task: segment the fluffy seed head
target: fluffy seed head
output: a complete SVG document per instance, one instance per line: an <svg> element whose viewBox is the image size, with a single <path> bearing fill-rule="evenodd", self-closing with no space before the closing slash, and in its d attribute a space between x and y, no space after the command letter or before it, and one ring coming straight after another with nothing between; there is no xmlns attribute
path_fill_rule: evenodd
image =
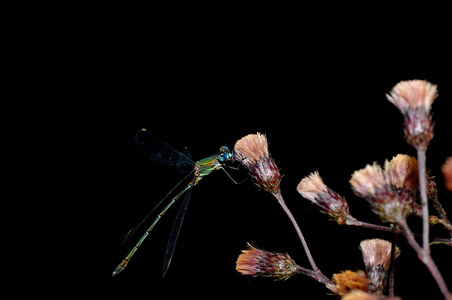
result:
<svg viewBox="0 0 452 300"><path fill-rule="evenodd" d="M308 199L313 202L317 202L318 196L319 195L327 192L328 190L327 186L324 183L317 170L301 180L297 187L297 191L305 198Z"/></svg>
<svg viewBox="0 0 452 300"><path fill-rule="evenodd" d="M418 184L417 177L417 164L415 159L405 155L398 155L389 162L386 162L384 171L376 162L372 165L368 165L363 169L353 172L350 182L356 195L367 200L371 205L374 212L385 222L397 223L405 219L408 214L411 213L414 205L414 195Z"/></svg>
<svg viewBox="0 0 452 300"><path fill-rule="evenodd" d="M416 110L422 105L428 113L432 104L437 96L437 86L432 84L425 80L409 80L407 81L401 81L391 90L390 94L386 95L387 99L399 108L403 113L408 109Z"/></svg>
<svg viewBox="0 0 452 300"><path fill-rule="evenodd" d="M234 147L236 159L249 168L249 166L256 163L264 157L269 157L268 147L268 143L265 134L258 133L256 134L250 134L237 141Z"/></svg>
<svg viewBox="0 0 452 300"><path fill-rule="evenodd" d="M309 200L320 207L322 212L328 215L334 219L340 224L345 224L348 217L350 216L348 204L345 199L327 187L324 183L318 172L317 171L307 176L301 180L297 187L297 191L305 198Z"/></svg>

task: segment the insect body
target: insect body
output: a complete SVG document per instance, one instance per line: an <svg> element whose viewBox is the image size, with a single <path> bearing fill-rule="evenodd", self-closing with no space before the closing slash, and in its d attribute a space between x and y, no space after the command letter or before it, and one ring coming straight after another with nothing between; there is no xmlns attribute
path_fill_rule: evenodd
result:
<svg viewBox="0 0 452 300"><path fill-rule="evenodd" d="M181 152L174 149L168 144L144 128L137 133L136 138L138 145L145 155L154 161L163 165L171 166L175 166L180 173L188 173L154 208L138 225L131 229L124 239L123 243L128 239L169 195L172 194L179 185L193 173L193 179L175 196L171 200L157 216L153 222L129 253L119 264L113 272L113 276L123 271L132 257L147 237L157 223L166 212L181 196L185 194L185 196L171 231L164 259L163 276L165 275L169 267L174 252L175 246L191 193L192 187L198 184L201 179L216 170L221 169L236 183L225 170L225 163L234 160L232 152L225 145L220 148L219 154L202 159L196 162L192 161L190 155L186 149Z"/></svg>

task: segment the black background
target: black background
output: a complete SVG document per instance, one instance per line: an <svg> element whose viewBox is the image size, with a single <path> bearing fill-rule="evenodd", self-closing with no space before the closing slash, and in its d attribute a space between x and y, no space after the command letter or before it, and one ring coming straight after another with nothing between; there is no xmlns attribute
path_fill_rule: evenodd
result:
<svg viewBox="0 0 452 300"><path fill-rule="evenodd" d="M181 293L187 297L264 297L271 295L321 299L334 299L322 285L301 275L282 281L242 276L235 269L235 261L248 242L269 251L288 252L300 266L309 267L304 251L289 220L271 194L261 191L249 180L240 185L234 185L223 172L214 172L194 188L171 267L166 277L162 278L162 263L168 236L178 208L176 203L158 224L123 272L115 277L110 276L116 266L130 250L147 227L142 228L125 245L119 246L122 239L182 177L174 169L156 164L144 156L136 146L134 135L143 126L180 150L187 145L195 161L216 153L222 144L233 148L236 141L247 134L261 132L267 135L270 152L284 175L281 186L283 196L303 231L317 265L328 278L341 270L365 268L358 247L361 240L371 238L392 239L388 233L354 227L339 226L296 192L299 180L317 169L327 185L347 199L353 216L364 221L380 223L365 201L354 196L348 182L353 172L375 161L381 164L399 153L415 155L415 151L403 138L403 117L396 107L384 97L399 80L425 79L438 85L439 95L433 106L435 124L435 137L427 153L427 164L438 183L439 197L447 212L452 215L452 193L444 189L440 168L447 156L452 155L450 144L452 86L446 44L448 37L418 24L410 34L409 29L383 31L377 27L360 27L360 20L340 19L321 27L323 18L307 21L301 16L279 17L278 22L270 15L261 16L256 20L236 15L186 15L182 12L115 8L98 11L88 35L77 37L84 43L74 43L70 60L76 69L85 69L76 80L75 96L83 102L79 123L90 120L90 133L78 147L87 157L86 178L77 178L84 195L76 205L85 208L76 224L90 226L82 238L72 240L78 252L68 259L81 266L80 287L96 286L101 295L119 299L164 297ZM398 243L402 251L396 267L396 294L405 299L413 299L421 294L441 300L441 293L427 270L401 236ZM432 254L451 289L450 247L434 244ZM439 226L432 228L432 237L448 237L448 233ZM420 232L420 220L410 216L413 231ZM231 173L232 177L244 178L245 172ZM88 257L79 262L76 257Z"/></svg>

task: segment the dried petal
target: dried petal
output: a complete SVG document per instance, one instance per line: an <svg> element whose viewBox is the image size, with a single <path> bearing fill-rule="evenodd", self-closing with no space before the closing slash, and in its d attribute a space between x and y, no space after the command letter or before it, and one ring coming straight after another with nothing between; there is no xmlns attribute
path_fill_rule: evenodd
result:
<svg viewBox="0 0 452 300"><path fill-rule="evenodd" d="M415 110L422 106L426 109L427 113L429 111L432 104L437 96L437 86L432 84L425 80L410 80L399 82L391 91L389 95L387 95L387 99L399 108L404 114L408 109Z"/></svg>
<svg viewBox="0 0 452 300"><path fill-rule="evenodd" d="M255 134L250 134L237 141L234 147L236 159L249 168L253 164L259 161L261 158L269 156L268 149L268 143L265 135L260 133Z"/></svg>

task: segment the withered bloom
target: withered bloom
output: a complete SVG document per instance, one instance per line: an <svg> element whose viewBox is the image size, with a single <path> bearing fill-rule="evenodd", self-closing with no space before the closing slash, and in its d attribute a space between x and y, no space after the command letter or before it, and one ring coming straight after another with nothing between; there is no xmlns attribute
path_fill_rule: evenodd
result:
<svg viewBox="0 0 452 300"><path fill-rule="evenodd" d="M236 264L236 270L245 275L250 275L256 277L258 276L263 277L273 277L278 280L285 279L285 280L298 273L302 273L302 268L296 264L294 260L287 254L270 252L256 248L248 244L248 250L242 250L242 254L238 258Z"/></svg>
<svg viewBox="0 0 452 300"><path fill-rule="evenodd" d="M386 97L391 102L401 111L404 117L404 131L407 142L417 149L427 149L427 148L433 137L433 125L430 113L431 106L437 96L437 91L436 86L424 80L411 80L407 81L402 81L397 84Z"/></svg>
<svg viewBox="0 0 452 300"><path fill-rule="evenodd" d="M328 215L337 221L338 224L345 224L350 217L348 204L344 198L326 186L318 172L312 173L301 180L297 187L297 191L304 197L320 207L322 212Z"/></svg>
<svg viewBox="0 0 452 300"><path fill-rule="evenodd" d="M381 239L371 239L369 240L363 240L360 244L360 249L363 255L363 259L366 267L366 278L368 278L370 282L370 292L375 294L382 295L387 283L388 271L391 261L391 249L392 243ZM400 255L400 250L396 245L395 250L395 259Z"/></svg>
<svg viewBox="0 0 452 300"><path fill-rule="evenodd" d="M369 285L369 280L365 276L363 271L354 272L349 270L347 270L333 275L332 281L336 286L337 289L336 292L339 296L343 296L349 293L353 290L359 290L364 292L368 292L370 288Z"/></svg>
<svg viewBox="0 0 452 300"><path fill-rule="evenodd" d="M444 164L441 169L445 181L445 185L448 190L452 191L452 157L449 157Z"/></svg>
<svg viewBox="0 0 452 300"><path fill-rule="evenodd" d="M397 223L406 219L407 215L411 213L414 205L414 194L417 188L418 182L416 178L418 176L416 160L406 155L396 155L390 162L386 161L384 170L376 162L372 165L368 165L363 169L354 172L350 180L354 193L362 198L367 200L371 205L374 212L385 222Z"/></svg>
<svg viewBox="0 0 452 300"><path fill-rule="evenodd" d="M279 193L280 189L281 174L273 159L270 156L268 150L268 143L265 135L259 133L248 135L237 141L234 147L235 158L247 168L257 185L264 190L275 194Z"/></svg>
<svg viewBox="0 0 452 300"><path fill-rule="evenodd" d="M291 221L299 237L313 270L315 270L318 279L328 283L329 279L324 276L317 267L311 254L306 241L293 215L285 203L280 189L281 175L279 170L274 161L271 157L268 151L268 143L265 135L259 133L248 135L237 141L234 147L234 155L236 160L237 160L246 167L257 185L262 189L271 193L277 200Z"/></svg>
<svg viewBox="0 0 452 300"><path fill-rule="evenodd" d="M378 164L374 163L373 165L368 165L363 169L354 172L350 181L354 192L358 196L368 201L371 205L374 212L384 221L396 223L402 218L406 217L410 210L406 206L402 204L397 194L385 181L383 170Z"/></svg>
<svg viewBox="0 0 452 300"><path fill-rule="evenodd" d="M393 190L399 194L399 198L410 208L412 209L415 202L416 194L419 187L419 180L418 161L413 157L403 154L399 154L392 158L391 161L386 160L384 174L386 180Z"/></svg>

